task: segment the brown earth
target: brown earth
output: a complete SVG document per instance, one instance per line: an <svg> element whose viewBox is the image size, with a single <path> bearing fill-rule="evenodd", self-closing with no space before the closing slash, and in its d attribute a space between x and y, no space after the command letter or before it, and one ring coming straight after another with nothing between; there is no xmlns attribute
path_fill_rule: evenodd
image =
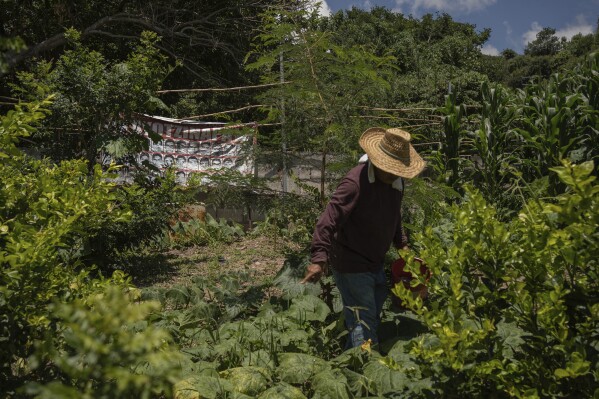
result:
<svg viewBox="0 0 599 399"><path fill-rule="evenodd" d="M160 255L143 276L135 276L133 282L140 287L152 286L166 288L178 285L188 285L196 275L217 282L222 275L235 275L244 274L248 276L247 280L242 284L246 289L250 286L268 286L283 265L287 254L298 249L297 245L284 241L280 237L258 236L249 235L231 243L220 243L199 247L192 247L179 250L171 250Z"/></svg>

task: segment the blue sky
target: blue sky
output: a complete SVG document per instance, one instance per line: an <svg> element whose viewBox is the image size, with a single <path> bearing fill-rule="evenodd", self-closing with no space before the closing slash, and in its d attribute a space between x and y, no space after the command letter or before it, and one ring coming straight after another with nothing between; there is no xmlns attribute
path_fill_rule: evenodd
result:
<svg viewBox="0 0 599 399"><path fill-rule="evenodd" d="M321 13L325 14L343 9L349 9L353 6L367 10L374 6L383 6L391 10L418 18L427 13L447 12L456 21L474 24L477 30L492 28L491 37L482 49L483 53L495 55L508 47L521 54L527 42L535 39L537 33L544 27L550 27L557 30L557 35L569 38L578 33L586 34L595 32L599 15L599 0L411 0L321 0Z"/></svg>

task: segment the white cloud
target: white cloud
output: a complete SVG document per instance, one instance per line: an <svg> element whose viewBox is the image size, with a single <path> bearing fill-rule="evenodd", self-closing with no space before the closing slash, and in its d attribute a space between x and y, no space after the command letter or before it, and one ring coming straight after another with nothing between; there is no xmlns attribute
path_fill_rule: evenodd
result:
<svg viewBox="0 0 599 399"><path fill-rule="evenodd" d="M542 26L536 21L535 21L531 24L531 28L522 35L522 43L525 45L535 40L538 33L542 30Z"/></svg>
<svg viewBox="0 0 599 399"><path fill-rule="evenodd" d="M481 52L486 55L497 56L500 54L498 49L495 47L489 44L485 44L481 49Z"/></svg>
<svg viewBox="0 0 599 399"><path fill-rule="evenodd" d="M393 11L405 13L419 14L419 11L453 11L469 13L473 11L480 10L496 3L498 0L395 0L396 7Z"/></svg>
<svg viewBox="0 0 599 399"><path fill-rule="evenodd" d="M503 21L503 25L505 26L506 30L506 34L510 37L513 31L511 26L509 22L507 21Z"/></svg>
<svg viewBox="0 0 599 399"><path fill-rule="evenodd" d="M373 8L373 4L368 0L366 0L363 2L363 6L360 8L363 8L365 10L370 10Z"/></svg>
<svg viewBox="0 0 599 399"><path fill-rule="evenodd" d="M326 1L324 0L310 0L310 4L309 8L314 9L316 9L315 8L318 2L319 4L320 2L318 12L320 16L330 16L331 14L331 10Z"/></svg>
<svg viewBox="0 0 599 399"><path fill-rule="evenodd" d="M569 24L562 28L556 29L555 37L556 36L560 38L565 37L569 40L575 35L579 33L585 35L593 33L594 29L592 25L587 22L584 15L579 15L576 19L576 24L572 25ZM531 25L530 29L522 35L522 42L525 46L530 42L534 41L538 32L540 32L543 28L538 22L534 21Z"/></svg>
<svg viewBox="0 0 599 399"><path fill-rule="evenodd" d="M575 35L579 33L585 35L590 34L594 32L593 26L586 22L586 18L582 15L577 15L577 25L568 25L564 28L558 29L556 32L556 36L561 37L565 37L569 40Z"/></svg>
<svg viewBox="0 0 599 399"><path fill-rule="evenodd" d="M511 46L512 49L516 51L522 51L522 43L520 42L520 38L516 39L514 38L513 33L513 29L509 21L503 21L503 24L505 28L505 40L508 45Z"/></svg>

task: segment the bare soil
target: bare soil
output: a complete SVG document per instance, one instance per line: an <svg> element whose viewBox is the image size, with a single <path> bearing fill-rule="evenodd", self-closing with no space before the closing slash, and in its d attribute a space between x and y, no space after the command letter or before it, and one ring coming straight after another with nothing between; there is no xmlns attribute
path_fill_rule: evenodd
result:
<svg viewBox="0 0 599 399"><path fill-rule="evenodd" d="M244 274L248 276L248 280L243 284L246 288L253 286L267 286L281 269L286 259L286 255L300 249L291 243L284 241L279 237L257 236L249 235L231 243L219 243L212 245L200 247L192 247L179 250L171 250L158 256L145 270L148 272L141 276L135 276L133 282L140 287L152 286L166 288L179 285L188 285L197 275L217 282L220 276L235 274Z"/></svg>

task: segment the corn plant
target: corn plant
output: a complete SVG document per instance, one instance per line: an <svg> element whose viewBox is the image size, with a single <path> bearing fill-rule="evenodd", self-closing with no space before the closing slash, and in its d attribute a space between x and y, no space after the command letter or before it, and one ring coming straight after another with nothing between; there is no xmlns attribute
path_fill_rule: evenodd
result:
<svg viewBox="0 0 599 399"><path fill-rule="evenodd" d="M548 176L550 168L560 166L563 159L570 158L576 161L593 160L598 157L599 131L599 114L597 109L599 102L599 76L597 72L599 61L599 52L589 55L588 60L573 71L552 75L548 81L529 85L519 93L519 101L523 106L523 112L519 122L522 127L517 130L532 151L529 162L536 172L536 177ZM549 176L551 194L562 193L565 187L554 174Z"/></svg>
<svg viewBox="0 0 599 399"><path fill-rule="evenodd" d="M511 179L510 166L514 167L520 163L518 138L513 131L513 121L517 117L519 110L514 104L514 100L508 91L500 86L491 87L485 81L481 88L481 108L478 116L480 117L478 129L469 133L472 140L472 145L476 159L473 163L474 175L474 180L486 199L505 206L508 199L506 192L512 185Z"/></svg>
<svg viewBox="0 0 599 399"><path fill-rule="evenodd" d="M462 144L465 134L465 129L463 125L463 119L466 115L465 106L457 104L455 92L445 96L445 105L438 110L443 116L443 120L444 134L440 149L438 152L432 154L432 164L439 175L443 177L446 184L455 189L457 189L460 181L463 177L463 171L464 165L463 161L460 157L462 154Z"/></svg>

